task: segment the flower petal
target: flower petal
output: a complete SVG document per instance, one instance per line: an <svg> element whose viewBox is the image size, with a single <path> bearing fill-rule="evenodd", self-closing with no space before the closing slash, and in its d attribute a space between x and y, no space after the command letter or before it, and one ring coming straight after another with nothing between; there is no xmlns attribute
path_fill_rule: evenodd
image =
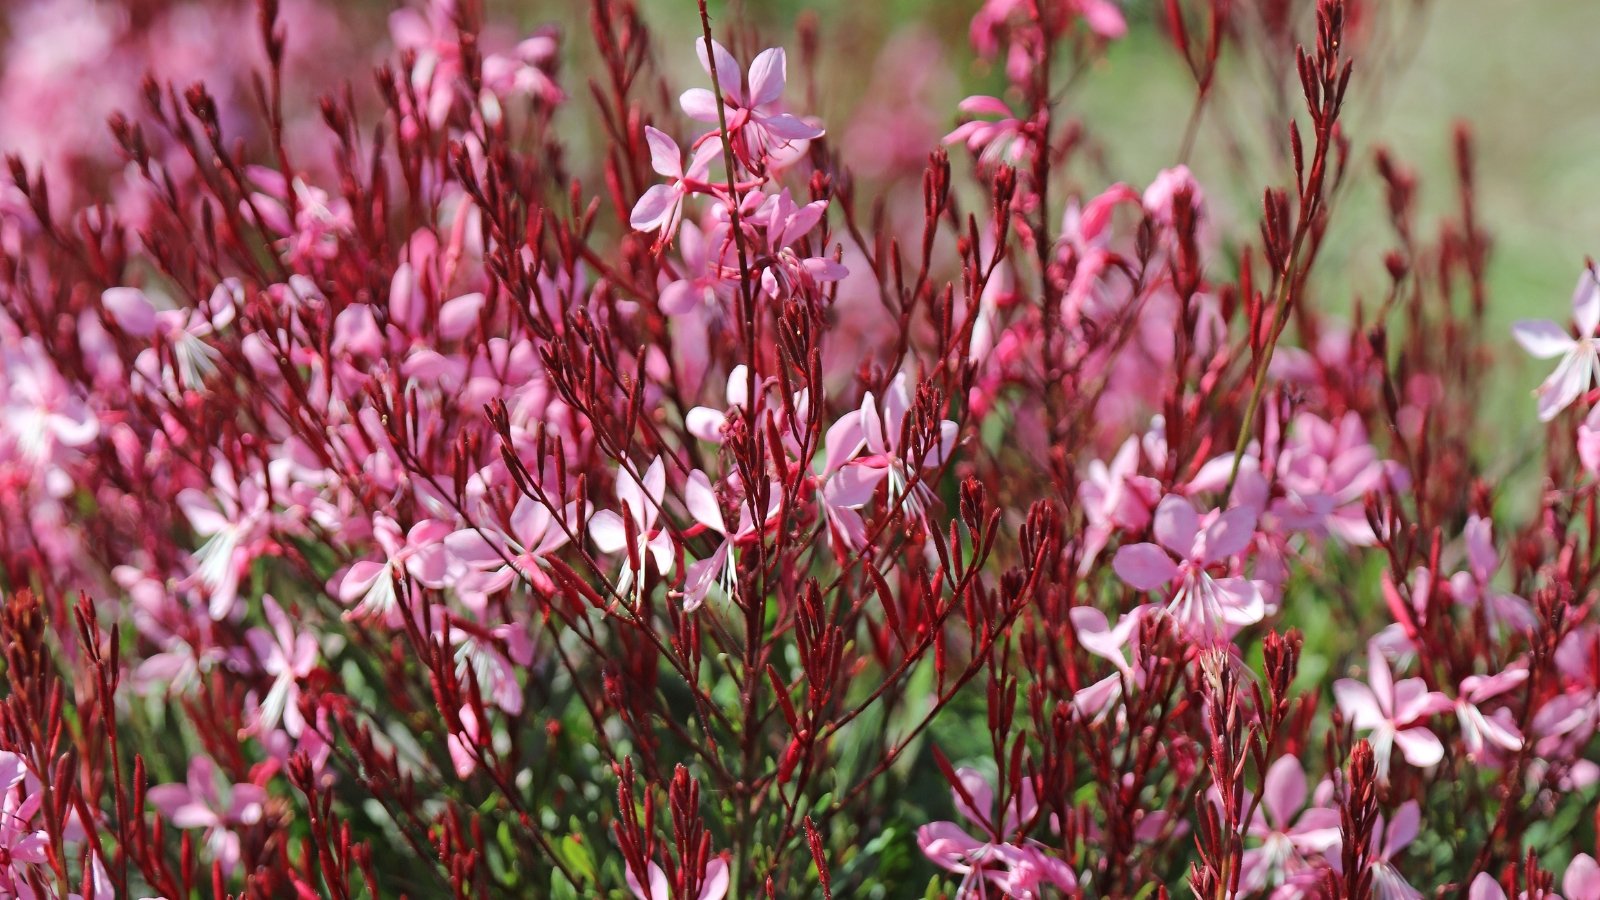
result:
<svg viewBox="0 0 1600 900"><path fill-rule="evenodd" d="M1170 582L1177 576L1178 567L1166 551L1154 544L1142 543L1121 547L1113 559L1113 569L1129 585L1141 591L1151 591Z"/></svg>

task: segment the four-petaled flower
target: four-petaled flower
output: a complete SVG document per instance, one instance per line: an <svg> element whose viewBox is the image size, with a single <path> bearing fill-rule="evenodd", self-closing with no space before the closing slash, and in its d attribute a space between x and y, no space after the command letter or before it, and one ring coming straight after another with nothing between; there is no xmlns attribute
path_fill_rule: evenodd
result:
<svg viewBox="0 0 1600 900"><path fill-rule="evenodd" d="M665 491L665 470L661 457L656 457L640 479L631 465L619 467L616 478L616 494L624 512L601 510L592 515L589 524L590 537L601 551L610 554L626 552L624 565L615 586L616 593L623 598L634 599L634 593L642 590L646 555L654 559L657 571L662 574L670 572L674 557L674 543L670 534L657 526Z"/></svg>
<svg viewBox="0 0 1600 900"><path fill-rule="evenodd" d="M1576 337L1551 320L1520 320L1513 325L1513 335L1531 355L1543 359L1562 357L1556 368L1537 390L1539 418L1548 423L1590 387L1600 367L1600 351L1595 332L1600 324L1600 276L1590 267L1582 273L1572 299L1573 321L1577 328Z"/></svg>
<svg viewBox="0 0 1600 900"><path fill-rule="evenodd" d="M921 850L937 866L964 876L956 895L961 900L987 897L996 889L1004 895L1030 900L1042 896L1037 888L1048 885L1070 893L1077 889L1076 876L1068 865L1048 853L1042 845L1020 835L1041 815L1031 779L1023 778L1020 790L1001 811L996 809L993 792L986 778L971 768L961 768L955 772L960 786L951 786L956 810L981 833L978 838L953 821L935 822L918 828L917 839Z"/></svg>
<svg viewBox="0 0 1600 900"><path fill-rule="evenodd" d="M695 150L686 168L681 150L671 137L653 127L645 126L645 136L651 153L652 167L659 174L669 179L668 183L653 185L637 201L630 214L630 224L636 231L658 231L657 246L666 245L676 235L682 218L684 201L690 192L711 190L706 181L711 163L721 152L721 143L709 140Z"/></svg>
<svg viewBox="0 0 1600 900"><path fill-rule="evenodd" d="M747 79L741 81L742 70L736 59L719 42L711 41L709 54L705 38L696 41L696 49L703 68L710 75L714 58L717 84L721 91L727 129L740 161L753 168L759 168L761 159L781 164L804 150L803 142L823 136L825 131L791 114L778 111L776 107L786 83L786 54L782 48L770 48L758 54L751 64ZM694 87L680 96L680 104L685 114L699 122L716 125L720 123L717 96L710 90ZM715 144L718 140L714 131L706 140Z"/></svg>
<svg viewBox="0 0 1600 900"><path fill-rule="evenodd" d="M224 789L219 788L219 775L209 755L197 754L191 758L186 783L161 785L151 788L147 794L148 802L177 827L184 829L204 828L206 845L214 861L220 864L225 872L232 871L239 862L240 840L233 827L254 825L262 820L267 794L261 786L251 783L234 784Z"/></svg>
<svg viewBox="0 0 1600 900"><path fill-rule="evenodd" d="M1372 747L1380 780L1387 781L1393 747L1398 744L1403 756L1412 765L1425 769L1436 764L1444 757L1444 748L1439 738L1426 726L1426 720L1436 714L1451 710L1455 705L1444 694L1428 690L1422 678L1410 678L1395 682L1388 661L1376 646L1369 648L1369 667L1367 684L1347 677L1334 683L1333 690L1341 710L1356 729L1370 732L1368 739Z"/></svg>
<svg viewBox="0 0 1600 900"><path fill-rule="evenodd" d="M1167 495L1158 506L1153 517L1153 533L1158 543L1143 543L1123 546L1113 559L1113 569L1127 583L1140 591L1151 591L1173 582L1178 584L1166 608L1183 633L1201 645L1215 645L1229 640L1232 629L1260 622L1265 613L1265 603L1259 588L1249 579L1236 576L1214 577L1209 570L1244 552L1254 539L1257 514L1248 507L1237 507L1224 512L1214 510L1201 517L1189 500L1177 495Z"/></svg>

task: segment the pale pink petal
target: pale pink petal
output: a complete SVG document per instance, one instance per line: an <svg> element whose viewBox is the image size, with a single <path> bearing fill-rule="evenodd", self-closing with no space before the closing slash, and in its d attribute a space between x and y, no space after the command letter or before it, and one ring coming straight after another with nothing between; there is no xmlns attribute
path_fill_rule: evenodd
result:
<svg viewBox="0 0 1600 900"><path fill-rule="evenodd" d="M1268 770L1263 782L1262 801L1275 827L1281 829L1289 825L1305 802L1307 794L1307 783L1303 768L1297 757L1285 756L1275 761Z"/></svg>
<svg viewBox="0 0 1600 900"><path fill-rule="evenodd" d="M716 584L721 573L726 565L730 546L727 541L723 541L711 557L691 564L686 570L684 590L684 612L693 612L702 605L712 586Z"/></svg>
<svg viewBox="0 0 1600 900"><path fill-rule="evenodd" d="M651 231L665 228L671 222L673 213L681 195L674 187L658 184L651 187L638 199L630 214L630 226L639 231Z"/></svg>
<svg viewBox="0 0 1600 900"><path fill-rule="evenodd" d="M1205 529L1202 562L1209 564L1222 561L1243 552L1254 538L1257 515L1254 510L1244 507L1237 507L1222 514Z"/></svg>
<svg viewBox="0 0 1600 900"><path fill-rule="evenodd" d="M750 66L749 74L750 106L759 107L775 102L781 97L786 81L786 60L785 51L781 48L771 48L759 53Z"/></svg>
<svg viewBox="0 0 1600 900"><path fill-rule="evenodd" d="M1113 569L1129 585L1141 591L1151 591L1163 585L1169 584L1177 575L1178 567L1169 554L1161 548L1152 543L1142 543L1120 547L1113 560Z"/></svg>
<svg viewBox="0 0 1600 900"><path fill-rule="evenodd" d="M759 116L759 122L770 134L785 141L798 141L819 138L825 134L825 130L790 114Z"/></svg>
<svg viewBox="0 0 1600 900"><path fill-rule="evenodd" d="M945 821L932 823L920 827L917 832L918 845L930 861L944 869L955 872L965 872L969 867L965 860L973 853L984 846L982 842L974 838L952 822Z"/></svg>
<svg viewBox="0 0 1600 900"><path fill-rule="evenodd" d="M639 883L631 867L627 868L626 875L626 881L630 889L638 900L671 900L670 887L665 871L653 861L648 863L648 886L644 886Z"/></svg>
<svg viewBox="0 0 1600 900"><path fill-rule="evenodd" d="M344 603L354 603L364 596L380 576L387 572L387 563L370 560L361 560L351 565L334 589L335 594Z"/></svg>
<svg viewBox="0 0 1600 900"><path fill-rule="evenodd" d="M659 295L659 306L662 313L668 316L680 316L691 312L702 303L705 293L697 289L696 283L687 279L681 279L664 286Z"/></svg>
<svg viewBox="0 0 1600 900"><path fill-rule="evenodd" d="M1333 686L1333 692L1342 713L1357 729L1371 729L1385 721L1386 717L1382 711L1371 688L1357 680L1347 678L1336 681Z"/></svg>
<svg viewBox="0 0 1600 900"><path fill-rule="evenodd" d="M723 900L730 886L730 873L726 861L720 857L715 857L707 863L702 884L699 900Z"/></svg>
<svg viewBox="0 0 1600 900"><path fill-rule="evenodd" d="M862 465L846 465L837 471L825 484L823 493L826 500L830 505L849 508L859 508L871 502L875 490L888 474L888 470L881 467Z"/></svg>
<svg viewBox="0 0 1600 900"><path fill-rule="evenodd" d="M1574 340L1564 328L1549 320L1522 320L1513 324L1512 329L1513 335L1528 353L1538 358L1553 358L1568 352L1575 344Z"/></svg>
<svg viewBox="0 0 1600 900"><path fill-rule="evenodd" d="M719 124L717 97L709 90L702 88L694 88L684 91L680 98L680 106L685 115L696 121L709 124Z"/></svg>
<svg viewBox="0 0 1600 900"><path fill-rule="evenodd" d="M1199 517L1192 504L1181 496L1168 494L1158 505L1153 518L1153 533L1159 543L1175 554L1186 558L1193 552L1196 536L1199 531Z"/></svg>
<svg viewBox="0 0 1600 900"><path fill-rule="evenodd" d="M1600 900L1600 866L1593 857L1585 853L1580 853L1571 860L1563 878L1562 886L1566 900Z"/></svg>
<svg viewBox="0 0 1600 900"><path fill-rule="evenodd" d="M733 97L741 106L752 105L744 102L744 94L741 83L743 73L737 61L725 47L715 40L710 41L711 54L707 54L706 39L702 37L696 41L696 51L702 66L708 75L712 74L712 58L715 62L715 74L717 85L725 95Z"/></svg>
<svg viewBox="0 0 1600 900"><path fill-rule="evenodd" d="M727 420L723 412L705 407L695 407L685 415L685 425L688 431L696 437L708 442L721 444L723 439L722 430Z"/></svg>
<svg viewBox="0 0 1600 900"><path fill-rule="evenodd" d="M102 303L117 325L127 334L137 337L147 337L155 331L157 313L142 290L126 287L114 287L103 291Z"/></svg>
<svg viewBox="0 0 1600 900"><path fill-rule="evenodd" d="M977 115L987 115L1001 117L1010 117L1012 113L1010 108L1001 100L992 96L980 95L972 95L959 102L958 109L962 112Z"/></svg>
<svg viewBox="0 0 1600 900"><path fill-rule="evenodd" d="M1593 353L1574 353L1564 356L1552 374L1535 390L1538 397L1538 414L1541 421L1547 422L1552 420L1563 410L1574 402L1590 385L1593 373Z"/></svg>
<svg viewBox="0 0 1600 900"><path fill-rule="evenodd" d="M650 149L653 169L660 175L672 178L681 178L683 174L681 150L671 137L651 126L645 126L644 131L647 143Z"/></svg>
<svg viewBox="0 0 1600 900"><path fill-rule="evenodd" d="M986 827L990 824L994 803L993 791L988 781L979 771L964 767L957 770L957 776L961 786L961 790L952 789L953 801L958 812L974 824ZM964 790L966 797L961 796ZM972 801L969 805L967 797Z"/></svg>
<svg viewBox="0 0 1600 900"><path fill-rule="evenodd" d="M1080 10L1089 28L1102 38L1115 39L1122 37L1127 31L1126 22L1119 8L1108 0L1083 0Z"/></svg>
<svg viewBox="0 0 1600 900"><path fill-rule="evenodd" d="M1393 859L1402 850L1414 841L1420 830L1421 816L1419 803L1413 799L1401 805L1387 825L1383 854L1387 858Z"/></svg>
<svg viewBox="0 0 1600 900"><path fill-rule="evenodd" d="M1467 896L1468 900L1506 900L1507 895L1499 884L1488 872L1482 872L1471 883Z"/></svg>
<svg viewBox="0 0 1600 900"><path fill-rule="evenodd" d="M609 510L600 510L592 516L589 523L589 535L599 550L604 553L617 553L623 550L626 545L626 526L618 514Z"/></svg>
<svg viewBox="0 0 1600 900"><path fill-rule="evenodd" d="M1600 284L1593 270L1587 269L1581 274L1572 299L1573 317L1581 337L1590 337L1600 326Z"/></svg>
<svg viewBox="0 0 1600 900"><path fill-rule="evenodd" d="M685 504L690 514L696 521L720 534L727 534L727 529L714 490L707 477L702 471L694 470L688 477L684 496Z"/></svg>
<svg viewBox="0 0 1600 900"><path fill-rule="evenodd" d="M826 450L823 469L824 475L837 469L861 450L865 442L865 437L860 410L853 410L844 415L829 428L824 439Z"/></svg>
<svg viewBox="0 0 1600 900"><path fill-rule="evenodd" d="M1404 756L1409 763L1420 768L1426 768L1435 765L1442 760L1444 753L1443 743L1432 732L1425 728L1418 727L1399 730L1395 735L1395 742L1400 748Z"/></svg>
<svg viewBox="0 0 1600 900"><path fill-rule="evenodd" d="M479 322L480 312L486 301L485 295L479 291L454 298L442 304L439 311L438 328L439 337L445 340L457 340L466 336Z"/></svg>
<svg viewBox="0 0 1600 900"><path fill-rule="evenodd" d="M1253 624L1262 620L1266 611L1265 599L1255 583L1248 579L1240 577L1226 577L1213 580L1213 585L1218 595L1223 621L1234 626L1243 626Z"/></svg>

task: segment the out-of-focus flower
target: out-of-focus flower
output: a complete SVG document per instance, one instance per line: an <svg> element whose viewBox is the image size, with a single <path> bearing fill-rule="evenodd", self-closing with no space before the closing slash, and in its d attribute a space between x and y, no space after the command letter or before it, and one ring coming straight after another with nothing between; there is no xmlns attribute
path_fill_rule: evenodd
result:
<svg viewBox="0 0 1600 900"><path fill-rule="evenodd" d="M627 871L626 878L629 889L638 900L672 900L671 886L665 871L658 863L648 861L648 883L640 883L630 867ZM700 891L693 900L724 900L730 885L730 875L726 861L720 857L713 857L706 865L700 884Z"/></svg>
<svg viewBox="0 0 1600 900"><path fill-rule="evenodd" d="M204 828L207 850L226 872L232 872L240 861L240 840L234 827L255 825L262 820L267 793L260 785L245 783L222 786L222 778L208 755L196 754L191 759L186 783L159 785L148 790L147 801L179 829Z"/></svg>

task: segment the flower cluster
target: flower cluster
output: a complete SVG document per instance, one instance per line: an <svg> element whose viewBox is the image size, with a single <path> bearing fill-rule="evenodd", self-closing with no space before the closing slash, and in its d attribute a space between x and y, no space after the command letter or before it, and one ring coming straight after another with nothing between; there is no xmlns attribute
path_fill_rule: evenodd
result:
<svg viewBox="0 0 1600 900"><path fill-rule="evenodd" d="M790 47L761 45L744 23L718 36L702 2L694 40L658 44L632 1L593 0L578 74L561 29L498 30L472 0L417 1L390 16L375 72L341 71L318 42L375 29L308 3L110 5L40 0L16 16L0 76L0 150L11 150L0 202L0 897L605 896L661 900L833 896L1125 897L1159 884L1207 897L1600 897L1593 810L1600 787L1600 624L1595 608L1600 512L1600 282L1591 263L1573 300L1575 327L1519 322L1514 339L1558 368L1523 411L1550 436L1537 472L1511 471L1484 432L1481 398L1509 338L1486 325L1488 238L1476 215L1471 133L1456 132L1455 210L1431 231L1416 213L1416 177L1384 150L1368 173L1344 124L1354 59L1406 38L1373 2L1172 0L1157 23L1196 80L1193 114L1172 129L1172 164L1108 184L1091 131L1064 102L1138 20L1112 0L985 0L966 35L993 92L919 111L928 82L871 83L853 120L819 99L847 63L806 19ZM1289 187L1266 186L1257 224L1187 165L1228 53L1267 58ZM1371 267L1387 288L1374 303L1324 263L1345 186L1363 177L1384 190L1396 245ZM86 91L105 101L94 142L57 127L62 97ZM693 85L669 85L656 65L700 60ZM149 59L151 75L128 95L127 67ZM333 78L363 78L306 102Z"/></svg>

